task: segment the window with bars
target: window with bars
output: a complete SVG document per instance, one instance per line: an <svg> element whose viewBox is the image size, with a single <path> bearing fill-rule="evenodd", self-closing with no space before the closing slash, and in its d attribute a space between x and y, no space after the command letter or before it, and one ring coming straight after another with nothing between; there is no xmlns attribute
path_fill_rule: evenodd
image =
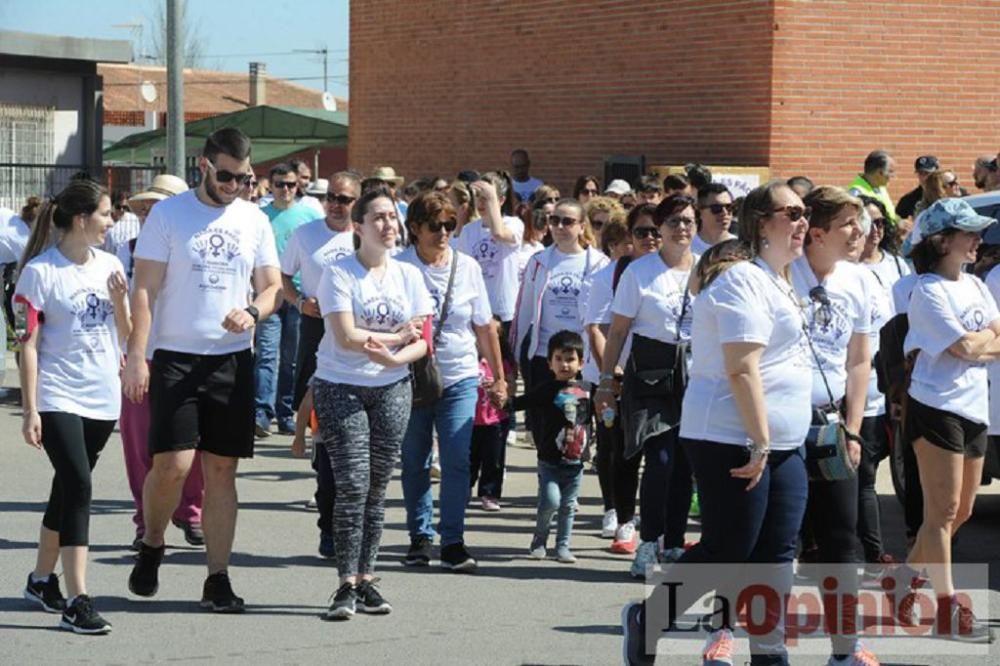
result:
<svg viewBox="0 0 1000 666"><path fill-rule="evenodd" d="M0 205L18 211L30 195L53 195L51 181L56 168L52 162L54 154L54 108L48 107L10 105L0 104Z"/></svg>

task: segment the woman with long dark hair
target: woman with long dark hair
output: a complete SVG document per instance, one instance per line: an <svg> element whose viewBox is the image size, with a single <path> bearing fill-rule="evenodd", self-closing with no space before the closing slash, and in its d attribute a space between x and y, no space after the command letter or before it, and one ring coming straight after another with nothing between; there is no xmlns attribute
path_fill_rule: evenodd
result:
<svg viewBox="0 0 1000 666"><path fill-rule="evenodd" d="M62 612L61 627L82 634L108 633L112 626L97 612L87 590L86 579L92 487L91 472L115 425L120 409L121 341L131 330L124 268L117 258L98 249L112 224L110 196L95 181L75 179L49 203L44 206L34 227L22 260L14 298L16 329L22 344L20 371L23 411L22 433L27 444L45 451L56 473L42 522L35 568L28 578L24 596L50 613ZM54 570L61 558L69 599L63 599Z"/></svg>

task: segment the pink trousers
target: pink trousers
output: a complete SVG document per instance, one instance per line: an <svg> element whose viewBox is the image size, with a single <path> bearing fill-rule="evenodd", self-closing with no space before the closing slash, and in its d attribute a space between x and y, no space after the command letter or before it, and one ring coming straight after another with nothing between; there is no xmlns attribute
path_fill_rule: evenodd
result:
<svg viewBox="0 0 1000 666"><path fill-rule="evenodd" d="M119 425L121 434L126 471L136 509L133 518L138 535L144 533L143 506L143 487L146 476L153 464L148 447L148 435L150 424L150 407L148 393L140 404L135 404L123 395ZM179 505L173 515L173 520L201 524L204 484L200 460L200 453L196 453L194 463L183 488Z"/></svg>

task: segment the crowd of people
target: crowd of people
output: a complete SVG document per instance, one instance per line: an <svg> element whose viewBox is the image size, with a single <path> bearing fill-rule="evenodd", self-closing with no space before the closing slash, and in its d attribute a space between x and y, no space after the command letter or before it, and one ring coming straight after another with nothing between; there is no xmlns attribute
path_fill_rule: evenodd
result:
<svg viewBox="0 0 1000 666"><path fill-rule="evenodd" d="M951 570L951 538L972 513L989 436L1000 432L1000 399L987 386L1000 351L1000 273L981 250L982 232L995 221L963 202L957 176L928 154L914 163L920 186L894 206L886 188L896 164L886 151L873 151L850 186L815 185L807 176L767 182L738 197L701 165L633 183L581 175L569 196L531 176L528 152L512 151L510 171L462 172L453 180L431 177L407 183L389 167L313 180L307 164L283 163L255 176L248 137L230 128L215 131L205 143L197 188L165 174L139 194L109 193L90 178L77 178L51 200L30 202L32 221L22 227L12 314L19 346L25 441L46 451L55 474L24 596L62 617L61 626L79 633L107 633L112 627L95 608L85 586L92 468L119 420L134 511L136 560L127 584L135 596L154 597L171 521L208 556L201 607L220 613L245 609L228 576L238 508L235 472L276 421L296 456L307 456L306 432L312 430L320 555L335 561L338 577L326 619L392 612L375 576L391 475L399 464L410 545L402 563L471 572L479 566L465 539L465 514L471 498L485 511L502 511L505 451L517 418L537 452L538 516L524 543L530 557L547 558L553 520L555 560L573 565L572 536L584 468L596 468L603 510L600 533L640 579L656 564L782 563L775 586L791 589L793 560L804 578L817 562L837 572L842 615L856 614L859 562L866 581L896 580L899 591L931 586L954 639L988 643L993 633L957 596ZM884 547L875 476L893 445L906 449L908 553L898 561ZM877 665L850 621L831 632L831 665ZM623 609L627 663L652 663L644 604ZM706 638L705 663L732 665L735 618L727 619ZM751 642L751 664L788 663L780 621L775 635ZM706 591L734 586L740 568L729 566L688 589L687 607ZM978 159L974 177L981 190L997 188L997 159ZM684 542L690 516L701 520L700 541ZM436 526L432 481L440 479ZM912 621L914 609L900 604L900 617ZM54 572L60 559L67 597Z"/></svg>

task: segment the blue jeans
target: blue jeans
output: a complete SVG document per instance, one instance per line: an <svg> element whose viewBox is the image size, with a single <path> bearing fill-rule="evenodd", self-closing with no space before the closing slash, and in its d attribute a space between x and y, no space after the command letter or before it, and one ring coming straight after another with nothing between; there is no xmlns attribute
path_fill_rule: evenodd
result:
<svg viewBox="0 0 1000 666"><path fill-rule="evenodd" d="M568 548L574 520L576 505L583 473L583 465L578 463L554 464L538 460L538 479L539 483L537 517L532 547L546 545L553 516L558 512L556 543L557 550Z"/></svg>
<svg viewBox="0 0 1000 666"><path fill-rule="evenodd" d="M465 508L469 498L470 450L474 415L477 398L478 376L460 381L446 388L440 400L434 406L412 409L402 445L402 482L410 539L422 537L433 539L433 501L430 476L433 430L437 431L441 472L439 503L439 522L440 544L444 546L462 542L464 535Z"/></svg>
<svg viewBox="0 0 1000 666"><path fill-rule="evenodd" d="M259 422L277 417L279 423L294 418L293 401L295 366L299 335L299 311L292 304L284 303L276 313L258 323L255 332L256 355L255 360L255 375L256 417Z"/></svg>

